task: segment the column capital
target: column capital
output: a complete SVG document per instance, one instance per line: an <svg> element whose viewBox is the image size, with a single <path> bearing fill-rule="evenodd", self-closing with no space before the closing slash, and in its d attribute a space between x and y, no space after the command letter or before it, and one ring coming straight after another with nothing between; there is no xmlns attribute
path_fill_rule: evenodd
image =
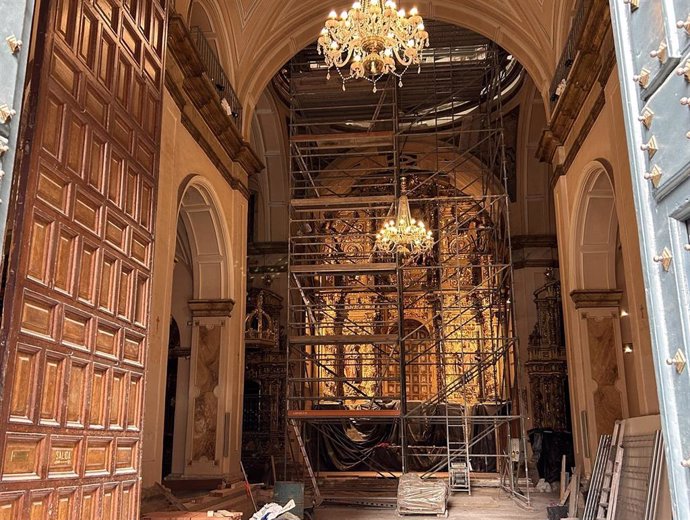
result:
<svg viewBox="0 0 690 520"><path fill-rule="evenodd" d="M569 294L577 309L586 308L595 308L618 307L622 299L623 291L616 289L583 289L579 290L574 290Z"/></svg>
<svg viewBox="0 0 690 520"><path fill-rule="evenodd" d="M205 299L201 300L190 300L188 303L193 318L208 317L231 317L232 311L234 307L235 301L231 299Z"/></svg>

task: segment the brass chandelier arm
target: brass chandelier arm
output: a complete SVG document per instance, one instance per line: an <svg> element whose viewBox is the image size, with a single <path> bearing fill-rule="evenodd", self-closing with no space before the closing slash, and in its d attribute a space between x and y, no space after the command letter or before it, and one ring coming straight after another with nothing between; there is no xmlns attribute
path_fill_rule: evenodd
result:
<svg viewBox="0 0 690 520"><path fill-rule="evenodd" d="M330 69L335 67L343 81L343 89L347 80L365 78L374 83L374 92L376 92L376 83L385 75L390 73L400 78L412 64L420 65L424 48L429 46L429 37L422 18L414 7L407 15L404 9L397 10L397 4L392 0L387 0L382 7L381 0L364 0L355 2L349 11L343 11L339 18L335 11L331 12L317 41L318 52L323 55L330 74ZM343 75L341 69L350 64L350 75ZM398 65L403 68L402 72L397 72Z"/></svg>

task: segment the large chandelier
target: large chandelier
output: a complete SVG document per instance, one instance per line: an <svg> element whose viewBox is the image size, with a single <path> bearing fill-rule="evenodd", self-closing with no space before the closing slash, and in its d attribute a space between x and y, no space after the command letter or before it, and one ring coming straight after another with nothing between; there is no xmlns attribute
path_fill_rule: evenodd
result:
<svg viewBox="0 0 690 520"><path fill-rule="evenodd" d="M404 9L397 10L396 2L388 0L381 7L381 0L364 0L355 2L349 11L343 11L339 18L335 10L331 12L318 40L318 52L325 56L329 80L331 68L335 67L343 82L343 91L347 80L365 78L374 84L373 91L377 92L376 83L386 74L392 74L401 80L398 85L402 86L402 76L412 64L420 67L423 49L429 45L429 36L425 29L423 21L416 8L411 9L408 16ZM340 71L350 64L349 76Z"/></svg>
<svg viewBox="0 0 690 520"><path fill-rule="evenodd" d="M432 232L426 229L424 222L414 219L411 214L408 198L406 192L406 181L404 177L401 183L401 195L398 200L395 218L385 222L382 229L376 234L376 248L380 251L387 253L399 253L403 255L419 256L428 252L434 244Z"/></svg>

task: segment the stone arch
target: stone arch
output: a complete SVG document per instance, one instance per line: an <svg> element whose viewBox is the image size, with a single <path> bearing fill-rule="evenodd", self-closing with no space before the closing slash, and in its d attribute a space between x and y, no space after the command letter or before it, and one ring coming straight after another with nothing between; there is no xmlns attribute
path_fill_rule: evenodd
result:
<svg viewBox="0 0 690 520"><path fill-rule="evenodd" d="M571 244L573 244L573 261L571 265L571 276L572 286L576 289L616 289L616 249L618 230L618 220L616 210L615 192L610 171L602 161L593 161L587 167L581 183L574 211L573 226L571 234Z"/></svg>
<svg viewBox="0 0 690 520"><path fill-rule="evenodd" d="M288 231L283 215L286 210L289 197L289 169L286 138L288 134L283 110L278 106L275 100L266 89L260 98L252 117L250 141L256 152L263 161L265 168L257 174L251 176L249 180L249 188L256 193L256 216L255 225L258 241L277 241L286 239Z"/></svg>
<svg viewBox="0 0 690 520"><path fill-rule="evenodd" d="M228 299L232 293L233 281L231 276L232 250L229 234L218 212L220 205L211 185L200 176L193 176L185 188L179 206L179 218L184 226L188 239L194 280L193 299Z"/></svg>

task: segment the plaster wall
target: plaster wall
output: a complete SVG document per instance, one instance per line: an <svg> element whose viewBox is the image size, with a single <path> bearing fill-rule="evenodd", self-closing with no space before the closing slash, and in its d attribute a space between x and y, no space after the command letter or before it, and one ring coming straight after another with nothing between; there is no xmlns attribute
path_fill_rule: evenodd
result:
<svg viewBox="0 0 690 520"><path fill-rule="evenodd" d="M582 369L586 360L583 346L587 344L581 324L583 318L569 295L574 289L619 289L624 291L618 310L615 347L622 349L621 330L633 345L633 353L625 354L624 371L627 398L623 409L641 415L656 414L659 410L652 359L652 355L644 292L636 218L634 208L626 139L618 77L615 69L604 87L605 105L566 173L557 180L554 191L559 242L559 253L571 393L573 423L577 460L590 469L597 443L594 403L586 395L592 383ZM610 174L615 200L615 215L619 224L620 249L618 262L614 257L609 259L614 265L590 265L586 270L610 270L615 276L599 278L610 282L612 287L586 287L579 275L582 260L576 239L579 235L580 214L584 188L590 174L597 168L605 170ZM586 106L580 118L588 116ZM584 435L588 435L589 448L585 444ZM586 414L588 425L582 424ZM618 287L622 276L625 283ZM616 277L616 262L620 271ZM593 91L592 99L600 93ZM622 309L628 316L620 316ZM619 320L629 320L624 325ZM594 104L591 98L587 105ZM606 225L601 222L593 224Z"/></svg>
<svg viewBox="0 0 690 520"><path fill-rule="evenodd" d="M152 283L151 322L145 408L143 452L143 486L147 487L160 480L164 415L165 384L170 314L171 309L177 222L180 202L186 187L192 183L200 183L214 196L216 208L223 231L229 272L223 274L227 281L224 297L235 300L235 304L228 326L227 342L223 346L228 355L224 357L227 378L219 388L219 399L230 413L229 444L228 456L219 461L222 474L233 481L240 478L239 460L241 447L242 399L244 380L244 347L242 327L245 310L247 201L241 193L232 189L182 124L180 111L166 89L163 105L160 181L158 194L157 231L154 256L154 270Z"/></svg>

